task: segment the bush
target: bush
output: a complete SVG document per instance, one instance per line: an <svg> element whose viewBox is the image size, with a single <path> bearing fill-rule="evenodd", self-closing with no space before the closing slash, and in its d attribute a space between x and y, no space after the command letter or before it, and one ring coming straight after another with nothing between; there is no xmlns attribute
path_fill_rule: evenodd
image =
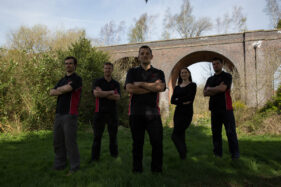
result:
<svg viewBox="0 0 281 187"><path fill-rule="evenodd" d="M65 51L60 50L52 51L53 50L37 53L27 52L23 50L0 50L0 62L1 66L0 71L0 131L10 131L16 129L20 131L28 130L51 129L53 124L56 102L56 98L49 96L49 90L64 76L63 61L65 57L69 55L77 57L78 63L77 73L83 78L83 86L82 97L79 110L80 114L79 121L87 124L93 115L94 107L94 100L91 92L92 82L95 78L102 76L102 64L108 60L108 55L91 47L89 40L82 38Z"/></svg>

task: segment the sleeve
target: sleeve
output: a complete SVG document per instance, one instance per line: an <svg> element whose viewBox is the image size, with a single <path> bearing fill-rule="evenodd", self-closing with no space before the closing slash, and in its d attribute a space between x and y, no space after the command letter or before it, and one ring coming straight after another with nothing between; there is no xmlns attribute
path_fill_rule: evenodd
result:
<svg viewBox="0 0 281 187"><path fill-rule="evenodd" d="M205 83L204 90L206 87L210 87L210 83L211 77L209 77L206 82L206 85Z"/></svg>
<svg viewBox="0 0 281 187"><path fill-rule="evenodd" d="M70 83L70 87L71 86L73 90L75 90L82 87L82 78L78 76L75 76L71 81L73 82Z"/></svg>
<svg viewBox="0 0 281 187"><path fill-rule="evenodd" d="M129 69L128 73L127 73L125 82L124 87L124 89L126 89L126 85L130 83L134 83L134 79L133 75L134 73L132 68L130 69Z"/></svg>
<svg viewBox="0 0 281 187"><path fill-rule="evenodd" d="M177 105L181 104L178 99L177 88L179 86L176 86L173 92L171 99L171 104L173 104Z"/></svg>
<svg viewBox="0 0 281 187"><path fill-rule="evenodd" d="M53 89L57 89L60 85L62 80L63 79L59 80Z"/></svg>
<svg viewBox="0 0 281 187"><path fill-rule="evenodd" d="M116 87L115 92L117 92L121 97L120 85L117 81L116 83Z"/></svg>
<svg viewBox="0 0 281 187"><path fill-rule="evenodd" d="M93 79L92 86L92 90L96 89L95 88L100 86L99 83L100 82L99 79L95 79L94 81Z"/></svg>
<svg viewBox="0 0 281 187"><path fill-rule="evenodd" d="M161 70L160 71L160 79L165 85L164 91L165 89L166 91L166 87L165 76L164 72Z"/></svg>
<svg viewBox="0 0 281 187"><path fill-rule="evenodd" d="M227 89L230 89L231 87L232 82L232 78L231 74L228 74L228 72L225 76L223 81L224 83L227 87Z"/></svg>
<svg viewBox="0 0 281 187"><path fill-rule="evenodd" d="M181 103L189 101L193 102L196 94L197 86L195 83L191 83L190 87L187 87L189 88L184 91L186 91L186 95L183 97L178 98L178 101Z"/></svg>

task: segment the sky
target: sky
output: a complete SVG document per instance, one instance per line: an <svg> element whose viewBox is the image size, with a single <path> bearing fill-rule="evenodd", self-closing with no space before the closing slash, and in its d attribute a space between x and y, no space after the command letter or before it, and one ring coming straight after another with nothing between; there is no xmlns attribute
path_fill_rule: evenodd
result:
<svg viewBox="0 0 281 187"><path fill-rule="evenodd" d="M148 4L143 0L39 0L0 0L0 21L1 25L0 30L0 45L5 45L8 33L16 30L21 26L27 26L31 27L37 24L46 25L50 30L63 29L85 29L88 38L98 38L102 26L112 20L117 24L124 20L127 29L133 25L135 19L139 18L142 14L146 13L156 17L150 35L149 40L157 40L161 39L162 22L167 8L170 8L171 13L176 13L180 11L180 6L183 0L148 0ZM264 13L265 4L265 0L189 0L193 9L193 14L196 18L207 17L214 22L217 17L221 17L226 13L231 13L233 6L241 6L244 14L247 18L247 26L248 30L271 29L269 17ZM215 34L215 29L204 34L206 35ZM126 32L124 38L124 42L128 41Z"/></svg>
<svg viewBox="0 0 281 187"><path fill-rule="evenodd" d="M144 0L0 0L0 46L6 45L9 32L17 30L21 26L26 26L31 27L37 24L46 25L48 29L52 31L60 29L68 30L69 29L85 29L87 38L100 38L100 28L112 20L117 24L124 20L127 29L131 27L136 19L145 13L155 17L154 23L151 30L149 40L160 40L164 16L168 7L173 15L179 11L183 0L148 0L147 4ZM219 17L223 17L226 13L231 14L233 6L241 6L244 14L247 18L247 30L268 30L273 28L270 25L270 19L264 11L266 4L266 0L189 0L193 9L193 14L196 18L207 17L213 22ZM216 34L215 29L203 34L210 35ZM123 43L127 43L127 34L124 32Z"/></svg>

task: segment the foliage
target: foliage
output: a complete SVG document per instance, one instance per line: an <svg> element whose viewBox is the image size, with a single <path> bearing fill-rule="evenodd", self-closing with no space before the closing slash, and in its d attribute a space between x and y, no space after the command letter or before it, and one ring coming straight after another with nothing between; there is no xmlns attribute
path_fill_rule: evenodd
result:
<svg viewBox="0 0 281 187"><path fill-rule="evenodd" d="M31 27L22 26L18 29L11 32L8 36L8 48L11 49L20 50L25 51L29 53L35 53L47 51L52 50L66 50L70 47L72 43L74 43L79 40L80 37L85 37L85 31L76 29L66 30L68 31L62 30L58 30L52 33L46 26L42 25L35 25Z"/></svg>
<svg viewBox="0 0 281 187"><path fill-rule="evenodd" d="M280 125L281 117L281 111L280 113L281 107L281 86L280 86L275 96L265 104L265 106L259 110L255 108L248 108L242 103L234 103L234 109L236 119L236 123L241 131L252 134L277 134L275 135L281 134L281 129Z"/></svg>
<svg viewBox="0 0 281 187"><path fill-rule="evenodd" d="M79 121L87 124L92 117L94 108L94 102L91 89L93 79L102 76L102 64L109 59L107 55L91 47L89 40L82 38L75 43L67 50L51 50L43 52L39 52L16 49L7 49L1 51L0 62L1 66L0 75L0 127L1 131L5 131L18 130L18 131L27 130L50 129L52 127L56 103L56 98L49 97L49 90L63 77L65 73L63 69L63 59L69 55L77 57L78 63L77 73L83 78L83 88L82 97L80 105L80 114Z"/></svg>
<svg viewBox="0 0 281 187"><path fill-rule="evenodd" d="M280 115L281 115L281 87L280 85L276 93L276 96L272 96L274 97L266 103L264 107L260 109L260 112L273 111Z"/></svg>
<svg viewBox="0 0 281 187"><path fill-rule="evenodd" d="M129 43L133 43L142 42L146 41L146 40L148 36L148 32L150 28L149 26L151 26L153 22L153 16L149 16L145 13L146 14L141 15L139 19L135 21L135 25L131 28L128 34Z"/></svg>
<svg viewBox="0 0 281 187"><path fill-rule="evenodd" d="M69 50L59 53L59 57L61 61L67 56L75 56L78 61L77 71L76 69L77 74L81 76L83 81L82 94L79 109L79 121L85 124L90 124L93 116L94 110L94 103L95 105L94 98L92 92L92 84L94 80L98 78L103 76L103 66L104 62L108 61L108 55L92 47L90 42L87 38L82 38L70 47Z"/></svg>

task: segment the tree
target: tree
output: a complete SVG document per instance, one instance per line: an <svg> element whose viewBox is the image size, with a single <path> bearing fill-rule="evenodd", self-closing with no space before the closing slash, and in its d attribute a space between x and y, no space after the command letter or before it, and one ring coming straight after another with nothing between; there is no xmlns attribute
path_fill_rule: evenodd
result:
<svg viewBox="0 0 281 187"><path fill-rule="evenodd" d="M143 42L147 40L149 32L149 26L152 25L152 24L154 20L154 16L149 16L145 13L146 14L141 15L139 19L137 20L135 20L135 24L131 29L128 35L129 43L132 43Z"/></svg>
<svg viewBox="0 0 281 187"><path fill-rule="evenodd" d="M189 0L183 0L183 4L181 6L181 10L179 14L172 15L169 13L169 9L167 9L167 14L165 15L164 24L164 30L162 34L162 36L166 37L165 39L169 39L167 37L169 37L173 34L174 30L178 34L180 38L184 38L200 36L203 32L208 30L211 29L212 25L208 18L204 17L197 20L192 14L192 8L190 4Z"/></svg>
<svg viewBox="0 0 281 187"><path fill-rule="evenodd" d="M8 35L8 46L13 49L16 49L25 50L28 52L37 51L35 52L42 51L48 49L49 43L49 34L48 36L49 31L46 26L42 25L36 25L31 28L23 26L21 26L18 30L11 32L12 33Z"/></svg>
<svg viewBox="0 0 281 187"><path fill-rule="evenodd" d="M32 52L40 52L59 49L62 50L66 50L74 43L78 41L81 37L85 37L85 31L80 29L62 30L58 30L52 33L46 26L42 25L36 25L32 27L21 26L19 29L12 32L8 35L8 48L20 50L23 50L29 53Z"/></svg>
<svg viewBox="0 0 281 187"><path fill-rule="evenodd" d="M238 6L234 6L232 12L230 16L228 13L225 13L222 19L218 17L216 20L216 25L217 33L221 33L236 32L242 32L246 30L247 30L247 28L246 23L247 19L245 15L243 15L242 8L241 6L237 7Z"/></svg>
<svg viewBox="0 0 281 187"><path fill-rule="evenodd" d="M85 30L79 29L72 29L68 30L58 30L54 32L51 36L50 48L54 50L67 50L71 45L75 43L81 38L85 38L86 36Z"/></svg>
<svg viewBox="0 0 281 187"><path fill-rule="evenodd" d="M264 10L266 14L270 17L272 27L275 28L279 27L278 26L279 21L280 23L281 17L281 0L266 0L266 6Z"/></svg>
<svg viewBox="0 0 281 187"><path fill-rule="evenodd" d="M125 26L125 22L123 21L120 22L118 26L116 25L114 21L111 20L109 23L107 23L101 28L100 33L101 42L105 45L110 45L119 43L121 41Z"/></svg>

